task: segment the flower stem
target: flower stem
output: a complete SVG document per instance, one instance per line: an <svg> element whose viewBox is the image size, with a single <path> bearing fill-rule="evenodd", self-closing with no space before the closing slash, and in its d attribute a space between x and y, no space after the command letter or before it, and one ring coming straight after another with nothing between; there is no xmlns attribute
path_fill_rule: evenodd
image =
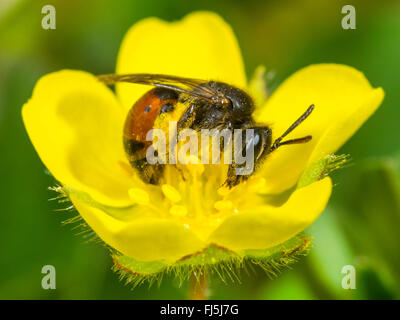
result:
<svg viewBox="0 0 400 320"><path fill-rule="evenodd" d="M200 271L196 271L191 275L189 285L189 297L187 297L191 300L207 300L208 296L208 281L207 276L204 270ZM196 276L195 272L199 272Z"/></svg>

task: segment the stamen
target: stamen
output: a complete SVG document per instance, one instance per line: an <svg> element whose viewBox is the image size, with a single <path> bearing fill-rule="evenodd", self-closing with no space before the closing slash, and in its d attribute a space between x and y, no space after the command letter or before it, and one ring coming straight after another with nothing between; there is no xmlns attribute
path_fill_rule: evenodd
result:
<svg viewBox="0 0 400 320"><path fill-rule="evenodd" d="M135 203L141 204L144 205L149 203L149 195L145 190L138 188L132 188L128 190L128 193L131 199L135 201Z"/></svg>
<svg viewBox="0 0 400 320"><path fill-rule="evenodd" d="M223 200L219 201L216 201L214 204L214 208L219 211L222 211L231 209L233 205L231 201L227 200Z"/></svg>
<svg viewBox="0 0 400 320"><path fill-rule="evenodd" d="M161 187L163 194L164 194L166 198L168 198L171 202L176 203L180 202L182 198L181 195L178 190L171 185L169 184L165 184Z"/></svg>
<svg viewBox="0 0 400 320"><path fill-rule="evenodd" d="M169 211L171 215L178 217L183 217L187 215L187 208L185 206L179 205L173 205L170 209Z"/></svg>

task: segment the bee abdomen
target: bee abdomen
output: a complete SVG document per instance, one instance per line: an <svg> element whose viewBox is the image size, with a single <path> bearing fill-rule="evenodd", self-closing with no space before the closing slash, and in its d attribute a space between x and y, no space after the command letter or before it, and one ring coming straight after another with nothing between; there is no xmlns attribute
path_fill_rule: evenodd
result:
<svg viewBox="0 0 400 320"><path fill-rule="evenodd" d="M123 137L123 142L126 155L132 167L136 169L141 177L145 182L154 184L158 183L160 177L163 171L163 165L152 165L147 162L146 155L147 148L153 143L146 139L148 133L153 127L157 118L161 114L167 113L173 111L180 95L175 91L163 88L154 88L143 95L132 107L129 112L125 122Z"/></svg>

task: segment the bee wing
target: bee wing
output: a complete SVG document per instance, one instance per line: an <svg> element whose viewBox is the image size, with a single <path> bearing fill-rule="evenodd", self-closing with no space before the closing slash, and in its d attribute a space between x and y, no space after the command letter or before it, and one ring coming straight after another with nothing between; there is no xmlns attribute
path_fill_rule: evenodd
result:
<svg viewBox="0 0 400 320"><path fill-rule="evenodd" d="M224 105L228 105L230 102L228 98L211 86L212 81L208 81L197 79L179 77L167 75L155 74L110 74L106 75L99 75L98 79L108 85L114 84L118 82L124 82L148 85L165 88L193 96L211 103Z"/></svg>

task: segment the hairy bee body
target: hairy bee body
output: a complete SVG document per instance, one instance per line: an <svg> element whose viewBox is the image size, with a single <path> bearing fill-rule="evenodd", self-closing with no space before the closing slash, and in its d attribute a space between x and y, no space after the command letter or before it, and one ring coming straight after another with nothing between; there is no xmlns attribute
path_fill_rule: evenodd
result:
<svg viewBox="0 0 400 320"><path fill-rule="evenodd" d="M113 74L98 76L99 79L107 84L113 84L119 82L125 82L155 86L151 90L144 94L131 108L126 119L123 135L124 148L131 166L136 169L144 182L152 184L158 184L163 173L165 165L160 163L150 164L146 158L147 149L153 144L146 139L148 132L155 126L169 117L162 116L171 113L179 131L185 128L193 129L199 132L203 129L217 129L221 130L250 129L254 132L253 138L244 140L244 136L240 137L242 149L238 151L242 153L250 149L254 151L255 164L252 173L267 155L283 145L306 143L313 138L309 135L304 137L283 141L281 140L291 132L310 115L314 108L313 104L278 138L272 143L272 131L267 125L255 123L252 115L255 108L252 98L244 91L231 85L221 82L187 78L156 74L132 74L120 75ZM236 174L237 163L232 163L228 170L225 185L232 187L245 180L249 176L240 176ZM182 104L185 108L176 108Z"/></svg>

